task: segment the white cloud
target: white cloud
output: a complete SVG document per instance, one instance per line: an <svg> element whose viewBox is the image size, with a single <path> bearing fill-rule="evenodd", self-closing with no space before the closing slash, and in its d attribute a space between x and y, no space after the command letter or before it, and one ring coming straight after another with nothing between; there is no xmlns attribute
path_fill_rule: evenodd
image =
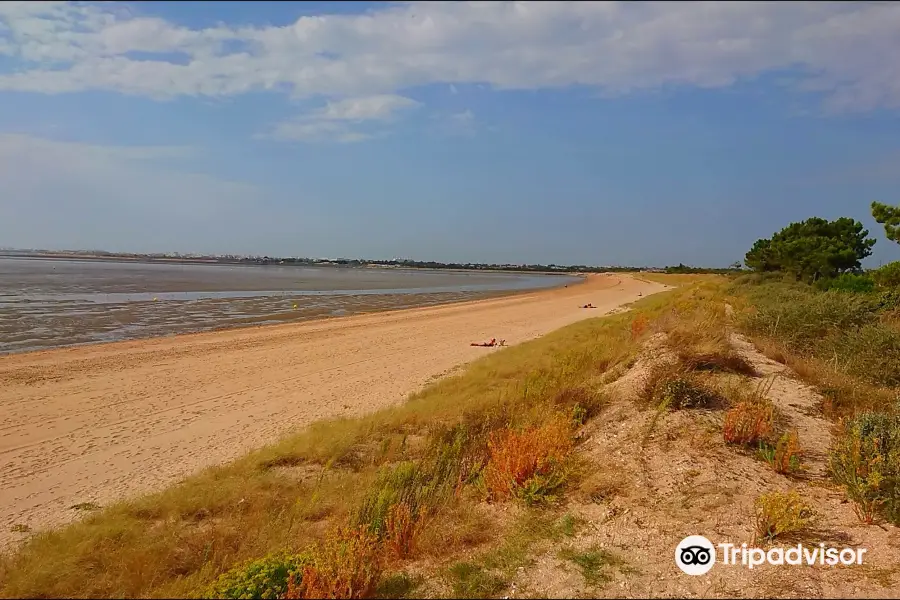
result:
<svg viewBox="0 0 900 600"><path fill-rule="evenodd" d="M407 97L395 95L376 95L367 97L353 98L329 102L321 109L300 117L277 124L271 134L262 137L286 140L323 141L327 140L348 143L362 141L386 133L386 130L359 129L360 124L364 126L376 122L390 122L398 112L417 107L421 104Z"/></svg>
<svg viewBox="0 0 900 600"><path fill-rule="evenodd" d="M450 117L460 124L470 124L474 119L474 113L468 109L464 111L453 115Z"/></svg>
<svg viewBox="0 0 900 600"><path fill-rule="evenodd" d="M181 95L228 96L256 90L288 90L296 97L350 98L389 95L413 86L436 83L487 83L499 89L533 89L578 85L592 86L607 95L678 85L716 88L772 71L799 70L797 84L818 89L830 110L843 112L900 107L900 61L890 59L900 53L900 4L765 2L621 2L452 2L398 3L365 14L304 17L285 27L224 26L194 30L156 18L136 16L120 5L19 2L0 2L0 50L19 59L25 68L0 76L0 89L52 93L99 89L161 98ZM136 51L159 54L156 59L130 55Z"/></svg>
<svg viewBox="0 0 900 600"><path fill-rule="evenodd" d="M377 95L363 98L354 98L328 103L322 114L322 118L334 120L349 120L358 121L375 119L380 120L389 119L396 111L417 106L419 103L406 97L395 95Z"/></svg>

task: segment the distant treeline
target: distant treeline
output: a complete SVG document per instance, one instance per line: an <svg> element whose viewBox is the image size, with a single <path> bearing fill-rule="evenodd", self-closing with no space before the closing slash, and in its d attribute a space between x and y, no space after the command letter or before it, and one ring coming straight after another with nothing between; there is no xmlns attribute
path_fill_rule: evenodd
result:
<svg viewBox="0 0 900 600"><path fill-rule="evenodd" d="M667 266L664 270L665 273L672 274L722 274L739 273L743 271L742 267L740 263L733 263L729 268L711 268L687 266L681 263L676 266Z"/></svg>
<svg viewBox="0 0 900 600"><path fill-rule="evenodd" d="M118 253L100 250L92 251L7 250L3 253L11 256L24 255L63 258L90 258L138 260L169 262L191 262L235 264L282 265L316 265L358 267L374 266L406 268L507 271L516 272L567 273L586 273L646 271L672 273L728 273L740 270L740 264L736 263L727 269L717 268L692 267L682 264L667 267L605 266L538 264L452 263L406 259L378 260L336 258L338 259L320 259L296 257L246 256L232 255L185 255L177 253L155 253L149 254L127 253Z"/></svg>

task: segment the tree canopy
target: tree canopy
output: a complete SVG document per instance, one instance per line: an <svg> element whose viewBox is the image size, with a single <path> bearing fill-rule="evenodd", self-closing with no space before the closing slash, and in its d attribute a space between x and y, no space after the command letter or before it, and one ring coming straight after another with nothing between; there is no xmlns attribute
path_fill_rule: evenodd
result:
<svg viewBox="0 0 900 600"><path fill-rule="evenodd" d="M884 226L886 237L891 240L900 243L900 207L885 204L877 202L872 202L871 207L872 215L876 221Z"/></svg>
<svg viewBox="0 0 900 600"><path fill-rule="evenodd" d="M758 239L745 257L745 263L749 268L759 271L780 271L794 275L799 279L810 281L837 276L842 273L855 271L860 269L862 259L870 255L876 240L867 238L869 233L859 221L846 217L831 221L816 217L800 222L792 223L768 239Z"/></svg>

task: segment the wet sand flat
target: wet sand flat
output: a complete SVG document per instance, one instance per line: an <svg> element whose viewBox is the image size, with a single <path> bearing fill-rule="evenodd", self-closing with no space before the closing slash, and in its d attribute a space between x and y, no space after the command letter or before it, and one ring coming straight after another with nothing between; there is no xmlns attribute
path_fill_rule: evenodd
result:
<svg viewBox="0 0 900 600"><path fill-rule="evenodd" d="M516 291L561 286L578 280L568 276L539 274L467 272L374 268L177 264L0 257L0 354L50 349L58 347L174 335L256 324L283 323L439 304L509 294Z"/></svg>
<svg viewBox="0 0 900 600"><path fill-rule="evenodd" d="M320 418L359 415L400 402L435 376L498 349L471 347L468 343L494 337L515 345L585 318L596 317L666 286L619 275L596 275L579 285L448 305L360 315L323 320L157 338L0 356L0 544L16 541L20 535L9 530L20 523L35 529L69 522L78 516L71 506L85 501L102 505L166 486L201 468L228 461ZM591 302L597 310L579 308Z"/></svg>

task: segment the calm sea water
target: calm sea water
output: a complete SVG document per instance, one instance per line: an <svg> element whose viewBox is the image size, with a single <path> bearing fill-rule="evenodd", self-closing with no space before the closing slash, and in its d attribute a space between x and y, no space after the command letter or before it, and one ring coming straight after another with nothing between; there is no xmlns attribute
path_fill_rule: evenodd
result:
<svg viewBox="0 0 900 600"><path fill-rule="evenodd" d="M18 257L0 259L0 354L96 342L149 337L261 323L293 321L382 310L429 305L567 284L577 280L566 276L360 268L175 264L85 260L67 260Z"/></svg>

